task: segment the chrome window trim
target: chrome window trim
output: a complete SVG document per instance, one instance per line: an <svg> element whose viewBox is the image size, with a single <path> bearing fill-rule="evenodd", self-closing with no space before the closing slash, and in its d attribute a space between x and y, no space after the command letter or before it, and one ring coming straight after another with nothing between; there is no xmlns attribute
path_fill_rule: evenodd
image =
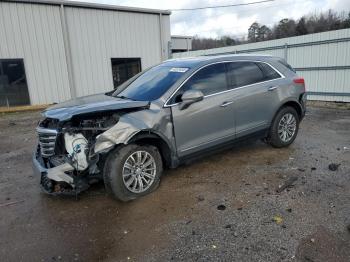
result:
<svg viewBox="0 0 350 262"><path fill-rule="evenodd" d="M195 74L202 69L206 67L214 64L225 63L245 62L264 63L268 65L269 66L280 75L280 78L277 78L265 81L259 82L257 82L253 84L246 85L239 87L231 89L230 89L216 93L204 96L204 98L205 98L225 93L244 88L249 87L253 85L270 82L278 79L282 79L286 77L277 69L269 63L264 61L256 60L236 60L234 61L230 60L226 60L224 61L219 61L204 65L198 69L194 72L182 82L180 86L171 94L164 104L163 107L171 107L179 104L181 103L176 103L168 105L169 104L167 104L180 88Z"/></svg>

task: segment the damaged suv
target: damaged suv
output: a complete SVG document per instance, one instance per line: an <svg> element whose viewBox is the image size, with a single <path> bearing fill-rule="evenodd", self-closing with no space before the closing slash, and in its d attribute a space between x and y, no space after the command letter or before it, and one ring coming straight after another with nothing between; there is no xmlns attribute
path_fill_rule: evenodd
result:
<svg viewBox="0 0 350 262"><path fill-rule="evenodd" d="M140 73L127 81L112 92L83 97L52 106L43 112L44 118L38 125L37 130L39 142L33 159L35 171L41 175L41 185L44 191L50 194L77 194L86 189L93 183L103 180L107 191L114 195L118 200L128 201L152 192L158 186L164 168L175 168L181 163L206 152L228 146L237 141L252 136L263 139L275 147L284 147L290 145L297 135L299 124L305 113L305 87L303 78L298 77L293 69L281 58L268 56L238 55L225 55L169 60Z"/></svg>

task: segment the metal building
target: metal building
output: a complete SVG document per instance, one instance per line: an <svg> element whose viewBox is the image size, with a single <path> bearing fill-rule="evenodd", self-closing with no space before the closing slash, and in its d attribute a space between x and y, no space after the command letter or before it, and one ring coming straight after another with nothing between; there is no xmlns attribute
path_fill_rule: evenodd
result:
<svg viewBox="0 0 350 262"><path fill-rule="evenodd" d="M170 12L165 10L158 10L105 5L66 1L30 0L16 0L12 1L0 1L0 106L10 106L30 104L47 104L64 101L73 97L108 91L140 71L168 58L170 53Z"/></svg>
<svg viewBox="0 0 350 262"><path fill-rule="evenodd" d="M192 50L192 36L188 36L172 35L171 38L171 47L172 53L183 52Z"/></svg>
<svg viewBox="0 0 350 262"><path fill-rule="evenodd" d="M309 100L335 101L344 102L350 102L350 29L337 30L273 40L212 49L186 52L173 54L174 58L190 56L209 55L213 55L235 53L239 54L244 53L266 54L283 57L294 67L299 75L305 78L308 95Z"/></svg>

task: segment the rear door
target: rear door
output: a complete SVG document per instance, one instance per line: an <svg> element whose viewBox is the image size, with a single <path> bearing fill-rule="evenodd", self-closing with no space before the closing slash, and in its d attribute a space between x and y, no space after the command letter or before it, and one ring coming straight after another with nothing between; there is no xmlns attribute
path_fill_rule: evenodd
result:
<svg viewBox="0 0 350 262"><path fill-rule="evenodd" d="M216 63L202 68L186 81L184 85L177 91L173 97L171 108L173 117L174 128L177 148L179 156L183 156L215 145L234 138L235 133L234 122L234 114L233 99L228 93L225 63ZM204 100L191 104L188 108L181 110L179 106L181 102L180 98L183 93L189 89L201 90L204 95Z"/></svg>
<svg viewBox="0 0 350 262"><path fill-rule="evenodd" d="M282 76L268 64L263 62L243 61L239 61L237 62L232 62L227 65L228 73L228 80L229 88L234 89L234 109L235 115L236 137L239 137L267 128L276 108L279 103L279 98L278 94L279 82Z"/></svg>

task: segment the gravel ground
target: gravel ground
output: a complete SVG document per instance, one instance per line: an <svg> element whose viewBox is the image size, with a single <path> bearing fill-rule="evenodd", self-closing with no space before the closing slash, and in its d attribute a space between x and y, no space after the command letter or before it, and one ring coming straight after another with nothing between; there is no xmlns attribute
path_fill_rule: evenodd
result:
<svg viewBox="0 0 350 262"><path fill-rule="evenodd" d="M149 196L129 203L117 202L106 195L102 184L96 185L76 198L50 197L40 192L39 178L33 175L31 168L31 154L36 142L35 127L39 117L38 112L9 114L0 116L0 261L298 261L350 261L350 171L350 110L311 107L301 125L299 134L294 144L288 148L276 149L261 142L247 142L229 150L165 172L160 188ZM339 166L334 172L329 169L331 162Z"/></svg>

